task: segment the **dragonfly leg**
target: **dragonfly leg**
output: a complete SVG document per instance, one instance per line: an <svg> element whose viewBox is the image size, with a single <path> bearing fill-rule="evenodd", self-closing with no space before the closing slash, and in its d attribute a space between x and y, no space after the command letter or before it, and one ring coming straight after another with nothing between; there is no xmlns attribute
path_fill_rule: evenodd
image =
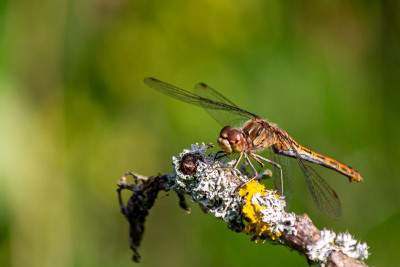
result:
<svg viewBox="0 0 400 267"><path fill-rule="evenodd" d="M239 164L243 156L243 152L242 154L241 152L233 167L217 167L220 169L229 169L235 171L239 177L242 174L238 168L237 167ZM216 156L214 158L215 161L217 158L221 158L229 155L227 154L220 156L218 154L226 153L223 151L218 151Z"/></svg>
<svg viewBox="0 0 400 267"><path fill-rule="evenodd" d="M253 180L258 176L258 172L257 171L251 162L247 154L244 154L244 156L247 162L254 173L254 175L248 182L252 181Z"/></svg>
<svg viewBox="0 0 400 267"><path fill-rule="evenodd" d="M258 173L257 171L251 162L247 154L245 153L243 153L244 157L245 157L246 161L247 162L254 173L254 176L250 179L237 187L236 190L237 190L242 187L246 185L248 183L258 178Z"/></svg>
<svg viewBox="0 0 400 267"><path fill-rule="evenodd" d="M250 156L251 157L257 162L260 164L260 170L259 168L258 172L261 172L262 169L265 165L262 161L257 158L251 153Z"/></svg>
<svg viewBox="0 0 400 267"><path fill-rule="evenodd" d="M233 169L237 169L237 167L241 160L243 156L244 152L241 152L240 155L235 163L233 167Z"/></svg>
<svg viewBox="0 0 400 267"><path fill-rule="evenodd" d="M216 160L224 157L227 156L227 153L224 151L221 150L217 152L214 157L214 161Z"/></svg>
<svg viewBox="0 0 400 267"><path fill-rule="evenodd" d="M251 153L250 156L255 160L258 162L261 160L266 162L278 168L279 168L280 172L280 176L281 184L282 195L284 195L283 177L283 172L282 168L279 164L275 162L265 158L257 154Z"/></svg>

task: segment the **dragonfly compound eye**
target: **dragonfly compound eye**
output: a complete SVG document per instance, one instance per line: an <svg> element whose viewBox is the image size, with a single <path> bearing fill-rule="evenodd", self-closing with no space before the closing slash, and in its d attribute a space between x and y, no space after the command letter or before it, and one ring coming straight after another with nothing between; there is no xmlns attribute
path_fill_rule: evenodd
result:
<svg viewBox="0 0 400 267"><path fill-rule="evenodd" d="M230 132L231 128L230 126L226 126L221 130L220 135L220 137L224 138L224 139L228 138L228 132Z"/></svg>
<svg viewBox="0 0 400 267"><path fill-rule="evenodd" d="M233 129L228 132L228 140L231 144L235 144L240 142L243 137L243 135L241 131Z"/></svg>

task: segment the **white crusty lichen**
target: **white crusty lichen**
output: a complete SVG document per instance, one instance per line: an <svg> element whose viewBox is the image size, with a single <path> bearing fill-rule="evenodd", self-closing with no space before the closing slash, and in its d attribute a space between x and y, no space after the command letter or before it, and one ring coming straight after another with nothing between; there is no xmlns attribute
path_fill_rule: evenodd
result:
<svg viewBox="0 0 400 267"><path fill-rule="evenodd" d="M243 221L245 217L249 223L246 227L246 231L256 241L263 241L270 240L279 241L279 236L284 232L292 234L295 230L293 227L296 217L294 213L286 213L285 208L286 204L283 196L276 195L276 191L270 190L265 190L264 185L260 184L256 181L244 185L248 178L237 171L231 168L235 161L226 162L223 160L215 160L214 155L206 155L206 151L210 146L194 144L190 149L184 151L177 157L173 157L173 165L176 175L172 177L174 186L171 189L190 195L192 201L199 203L204 211L208 213L212 213L215 217L220 218L229 223L229 227L243 225ZM189 174L185 174L182 170L182 161L189 155L193 155L198 158L195 171ZM239 227L234 230L239 230Z"/></svg>
<svg viewBox="0 0 400 267"><path fill-rule="evenodd" d="M348 233L340 233L336 236L335 241L335 243L343 253L353 258L356 258L360 260L364 260L368 258L369 254L368 251L368 247L366 243L364 242L360 242L355 239L354 239L352 235Z"/></svg>
<svg viewBox="0 0 400 267"><path fill-rule="evenodd" d="M296 215L292 212L289 213L285 211L286 203L284 197L276 194L276 191L268 190L263 189L261 193L258 192L252 196L251 202L253 206L256 205L260 207L259 211L261 214L261 222L268 225L268 231L272 234L279 237L283 233L295 235L297 230L293 227L296 220Z"/></svg>
<svg viewBox="0 0 400 267"><path fill-rule="evenodd" d="M330 254L334 251L340 251L348 256L359 260L363 260L367 259L369 255L368 251L368 247L366 243L362 243L356 240L348 233L340 233L336 235L333 231L328 230L324 229L325 230L320 231L320 239L312 245L307 245L307 254L311 260L318 263L323 267L327 261Z"/></svg>
<svg viewBox="0 0 400 267"><path fill-rule="evenodd" d="M230 164L223 161L225 160L215 160L213 155L206 155L206 151L210 147L204 144L200 145L196 144L180 153L178 157L173 157L173 165L176 176L172 177L174 185L171 189L190 195L192 201L201 205L203 211L210 213L228 223L231 228L242 225L243 218L241 210L244 201L237 193L237 187L242 183L244 178L235 175L236 171L226 167ZM193 154L197 159L195 171L189 175L184 174L181 168L182 159Z"/></svg>
<svg viewBox="0 0 400 267"><path fill-rule="evenodd" d="M326 262L331 252L337 250L333 243L336 235L335 233L329 230L323 230L321 231L320 232L320 239L316 242L311 245L307 245L307 253L309 257L312 261L323 263Z"/></svg>

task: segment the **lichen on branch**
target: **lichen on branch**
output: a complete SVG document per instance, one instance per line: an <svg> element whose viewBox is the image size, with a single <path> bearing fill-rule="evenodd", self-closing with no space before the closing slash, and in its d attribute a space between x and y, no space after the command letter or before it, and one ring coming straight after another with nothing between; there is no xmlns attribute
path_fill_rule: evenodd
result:
<svg viewBox="0 0 400 267"><path fill-rule="evenodd" d="M172 159L174 174L153 177L149 177L146 181L137 179L129 187L126 183L126 177L120 181L118 190L127 189L132 190L133 194L126 207L120 197L121 210L131 225L131 248L134 250L137 262L139 258L138 249L143 233L145 219L159 191L163 190L167 191L172 190L178 194L181 207L189 211L182 195L188 195L192 201L198 204L203 211L225 221L231 230L248 234L253 242L268 242L283 245L304 255L309 263L325 266L338 266L346 261L346 266L366 266L363 262L368 256L368 246L364 243L358 242L348 233L337 234L329 230L318 230L307 215L297 215L292 212L287 212L285 198L276 194L275 190L268 190L256 180L245 184L248 180L247 173L232 169L234 162L216 158L212 153L206 154L210 145L201 145L195 144ZM143 210L143 216L137 216L138 204ZM143 199L148 199L151 205L144 205ZM139 228L137 224L138 220L132 218L141 217ZM135 216L130 215L130 210L136 210ZM137 233L133 229L143 229Z"/></svg>

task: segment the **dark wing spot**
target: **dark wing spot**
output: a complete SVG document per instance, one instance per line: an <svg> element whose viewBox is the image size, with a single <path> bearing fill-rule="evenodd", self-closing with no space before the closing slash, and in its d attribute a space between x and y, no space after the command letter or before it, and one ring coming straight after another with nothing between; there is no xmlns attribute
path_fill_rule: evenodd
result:
<svg viewBox="0 0 400 267"><path fill-rule="evenodd" d="M336 192L332 191L332 195L333 195L335 199L339 200L339 197Z"/></svg>

